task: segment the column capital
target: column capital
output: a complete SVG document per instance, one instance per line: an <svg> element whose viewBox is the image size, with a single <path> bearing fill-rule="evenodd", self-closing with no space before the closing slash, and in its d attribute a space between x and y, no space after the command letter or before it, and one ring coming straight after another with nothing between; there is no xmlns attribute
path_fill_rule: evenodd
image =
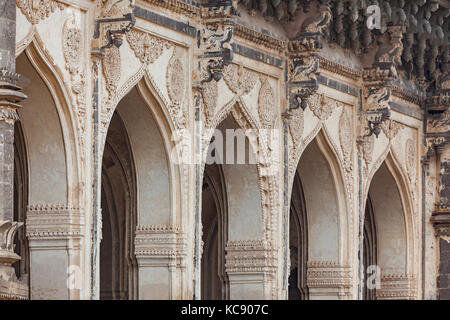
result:
<svg viewBox="0 0 450 320"><path fill-rule="evenodd" d="M9 123L14 123L18 118L16 110L21 107L18 103L28 97L20 91L22 89L16 84L20 77L20 75L14 72L4 69L0 69L0 120L3 120Z"/></svg>

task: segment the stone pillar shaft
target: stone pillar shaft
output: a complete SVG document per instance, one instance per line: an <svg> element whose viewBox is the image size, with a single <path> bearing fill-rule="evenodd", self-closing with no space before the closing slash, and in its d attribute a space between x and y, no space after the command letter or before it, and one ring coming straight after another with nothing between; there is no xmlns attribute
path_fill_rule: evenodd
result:
<svg viewBox="0 0 450 320"><path fill-rule="evenodd" d="M28 289L26 285L16 279L15 272L11 265L16 261L20 260L20 256L14 253L14 237L17 229L21 224L13 221L14 217L14 123L17 119L17 110L20 106L16 104L27 97L20 92L17 83L19 77L15 72L15 28L16 8L15 1L4 0L0 0L0 299L25 299L28 295Z"/></svg>

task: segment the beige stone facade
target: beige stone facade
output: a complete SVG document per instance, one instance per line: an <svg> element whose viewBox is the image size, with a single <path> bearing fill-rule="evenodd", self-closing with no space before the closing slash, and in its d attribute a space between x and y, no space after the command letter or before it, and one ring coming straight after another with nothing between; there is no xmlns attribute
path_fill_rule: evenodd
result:
<svg viewBox="0 0 450 320"><path fill-rule="evenodd" d="M0 198L5 205L0 214L0 298L19 299L450 299L448 266L450 259L450 170L449 1L430 1L439 7L430 13L441 16L443 37L437 43L429 33L426 51L419 51L421 32L409 32L410 25L388 21L383 32L366 31L363 1L258 1L221 1L161 0L17 0L15 11L15 51L3 45L0 52L11 55L16 67L1 63L0 120L3 140L0 161L5 168ZM20 75L15 88L9 87L6 70ZM343 26L339 16L350 17L353 11L360 21ZM360 48L356 48L353 27L361 32ZM420 55L432 55L435 42L439 49L435 56L420 60ZM406 75L411 60L417 70ZM407 46L412 33L414 51ZM418 10L432 10L425 5L418 5ZM237 147L228 148L229 142L237 142Z"/></svg>

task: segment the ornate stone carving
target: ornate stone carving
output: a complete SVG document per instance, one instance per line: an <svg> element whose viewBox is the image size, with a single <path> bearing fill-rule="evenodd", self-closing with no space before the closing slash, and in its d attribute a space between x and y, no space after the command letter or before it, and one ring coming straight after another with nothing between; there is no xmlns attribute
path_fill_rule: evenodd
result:
<svg viewBox="0 0 450 320"><path fill-rule="evenodd" d="M258 105L258 111L261 124L262 128L271 129L277 116L278 107L275 103L275 99L273 90L267 78L261 80L262 84L259 92Z"/></svg>
<svg viewBox="0 0 450 320"><path fill-rule="evenodd" d="M396 273L392 274L381 274L381 288L376 290L377 299L412 299L416 298L416 283L415 278L411 275L400 273Z"/></svg>
<svg viewBox="0 0 450 320"><path fill-rule="evenodd" d="M340 127L339 134L340 144L343 156L343 160L344 160L343 164L346 171L352 171L353 165L353 143L354 145L353 129L352 112L350 108L343 107L339 123L339 129Z"/></svg>
<svg viewBox="0 0 450 320"><path fill-rule="evenodd" d="M49 18L50 14L56 11L56 9L63 10L66 6L66 5L56 0L16 0L17 6L26 17L29 22L33 24L38 24L42 20Z"/></svg>
<svg viewBox="0 0 450 320"><path fill-rule="evenodd" d="M387 121L383 121L380 125L382 130L388 139L391 140L395 138L395 137L398 133L403 127L399 122L392 120L385 120Z"/></svg>
<svg viewBox="0 0 450 320"><path fill-rule="evenodd" d="M350 296L350 293L352 285L352 272L350 267L346 266L340 266L336 261L308 261L307 266L307 284L310 289L317 288L337 289L339 296Z"/></svg>
<svg viewBox="0 0 450 320"><path fill-rule="evenodd" d="M168 64L166 75L166 84L169 96L172 104L169 109L169 111L177 127L181 128L185 127L186 123L185 111L184 108L185 104L183 100L185 96L186 91L185 82L185 70L179 53L175 49L173 54Z"/></svg>
<svg viewBox="0 0 450 320"><path fill-rule="evenodd" d="M121 61L120 50L117 46L112 46L108 48L105 48L105 52L102 65L106 83L106 89L108 90L110 98L116 94L117 88L121 75Z"/></svg>
<svg viewBox="0 0 450 320"><path fill-rule="evenodd" d="M322 48L322 36L325 30L328 28L331 21L331 12L329 6L321 6L317 16L307 18L303 23L299 36L289 42L288 47L289 54L288 67L288 91L290 108L300 108L305 109L308 103L307 101L308 97L315 93L318 88L318 83L317 78L319 74L319 60L317 52Z"/></svg>
<svg viewBox="0 0 450 320"><path fill-rule="evenodd" d="M323 94L315 94L313 95L307 99L309 107L316 117L323 121L327 120L331 115L333 111L334 110L338 107L339 103L335 100L331 99L327 97Z"/></svg>
<svg viewBox="0 0 450 320"><path fill-rule="evenodd" d="M183 99L185 94L185 72L183 64L180 58L175 50L169 62L167 70L167 83L168 93L171 100L173 104L178 105L182 104Z"/></svg>
<svg viewBox="0 0 450 320"><path fill-rule="evenodd" d="M405 148L405 153L406 165L409 178L412 183L415 183L416 171L416 148L413 139L409 139L406 141Z"/></svg>
<svg viewBox="0 0 450 320"><path fill-rule="evenodd" d="M19 119L16 108L10 108L3 106L1 106L0 109L0 120L6 121L8 123L12 124Z"/></svg>
<svg viewBox="0 0 450 320"><path fill-rule="evenodd" d="M290 132L292 139L294 147L295 148L299 147L303 132L304 128L304 113L302 109L298 108L291 111L292 115L289 126Z"/></svg>
<svg viewBox="0 0 450 320"><path fill-rule="evenodd" d="M375 139L373 135L366 137L362 140L362 146L363 158L366 164L366 168L368 168L368 167L372 161L373 152L374 148L374 141Z"/></svg>
<svg viewBox="0 0 450 320"><path fill-rule="evenodd" d="M165 40L157 38L145 32L140 31L136 30L131 30L125 34L129 44L136 56L142 63L147 64L151 64L155 62L163 53L167 49L169 49L172 45L171 43Z"/></svg>
<svg viewBox="0 0 450 320"><path fill-rule="evenodd" d="M213 120L215 115L218 95L218 86L216 81L210 81L212 82L207 82L203 83L202 90L202 97L204 105L204 109L206 120L206 125L210 125L211 124Z"/></svg>
<svg viewBox="0 0 450 320"><path fill-rule="evenodd" d="M66 20L63 27L63 53L65 61L65 68L70 74L71 78L72 92L76 95L78 104L84 106L86 97L85 79L81 62L82 56L83 44L82 33L79 24L76 20L74 15L72 14Z"/></svg>
<svg viewBox="0 0 450 320"><path fill-rule="evenodd" d="M180 227L168 225L139 225L136 227L135 238L135 254L137 258L153 257L158 258L158 257L169 258L182 258L186 256L186 235Z"/></svg>
<svg viewBox="0 0 450 320"><path fill-rule="evenodd" d="M384 72L378 73L379 68L377 66L375 72L373 73L374 69L369 69L364 71L365 86L363 90L363 102L362 119L363 123L361 127L363 130L359 136L366 136L375 135L377 138L382 129L381 127L383 123L389 120L391 115L390 105L391 93L390 82L392 78L390 71L386 75Z"/></svg>
<svg viewBox="0 0 450 320"><path fill-rule="evenodd" d="M226 254L226 263L225 265L227 274L249 272L276 273L276 250L268 246L264 240L229 240L225 248Z"/></svg>
<svg viewBox="0 0 450 320"><path fill-rule="evenodd" d="M79 208L74 208L56 204L49 204L44 205L28 205L26 224L26 232L27 238L31 240L38 239L72 239L84 237L84 216L82 212Z"/></svg>
<svg viewBox="0 0 450 320"><path fill-rule="evenodd" d="M230 64L224 68L223 73L223 77L225 82L229 88L232 92L239 96L248 94L253 88L256 84L258 78L255 72L249 70L240 65Z"/></svg>
<svg viewBox="0 0 450 320"><path fill-rule="evenodd" d="M327 6L322 6L320 9L320 14L312 17L306 18L302 25L301 32L304 33L323 33L332 21L332 14L330 8Z"/></svg>
<svg viewBox="0 0 450 320"><path fill-rule="evenodd" d="M199 60L200 74L200 82L208 82L212 80L219 81L222 77L223 68L230 64L233 58L233 52L232 45L233 41L234 23L233 17L237 14L237 2L234 0L226 0L224 1L210 1L201 7L201 16L203 26L199 34L198 42L200 53L198 56Z"/></svg>

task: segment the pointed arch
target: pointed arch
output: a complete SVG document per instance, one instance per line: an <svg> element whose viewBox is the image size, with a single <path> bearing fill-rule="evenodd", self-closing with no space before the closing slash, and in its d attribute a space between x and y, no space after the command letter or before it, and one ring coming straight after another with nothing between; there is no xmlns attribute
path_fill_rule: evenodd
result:
<svg viewBox="0 0 450 320"><path fill-rule="evenodd" d="M292 194L294 181L301 179L304 197L307 225L308 246L307 253L308 258L307 267L307 283L310 299L351 297L351 289L352 283L350 269L350 248L352 224L349 191L346 187L342 160L337 148L330 138L323 124L319 124L304 141L301 147L301 154L295 168L296 177L290 179L289 191L291 200L299 195Z"/></svg>
<svg viewBox="0 0 450 320"><path fill-rule="evenodd" d="M419 261L420 255L416 251L418 247L418 231L414 215L414 205L407 177L389 147L379 160L381 163L376 165L376 170L368 182L366 197L370 196L377 233L377 262L381 270L381 289L376 291L377 299L408 298L414 298L417 293L417 276L420 263Z"/></svg>
<svg viewBox="0 0 450 320"><path fill-rule="evenodd" d="M58 204L62 204L71 207L76 207L80 206L81 172L79 165L81 161L80 146L77 142L80 134L77 130L77 121L71 104L71 100L61 72L56 65L52 62L52 58L44 48L42 41L37 33L35 33L32 40L19 57L26 57L33 69L42 81L49 92L57 113L58 125L62 135L62 146L61 151L64 152L65 178L66 183L64 201L60 200ZM30 204L34 205L36 200L40 203L53 204L56 199L34 199L31 189L30 196ZM30 148L33 144L30 140L31 136L27 132L27 124L23 123L26 145ZM23 107L19 112L19 116L27 112L26 107L36 109L36 105L26 106L32 100L24 100ZM33 189L34 182L30 180L30 188ZM30 162L29 170L33 170L33 166ZM34 95L30 95L29 99L37 98ZM27 88L24 88L23 92L27 93ZM31 151L28 156L33 157ZM47 173L53 169L49 167ZM34 180L31 174L29 179ZM18 68L20 74L20 64ZM36 186L36 189L41 189Z"/></svg>

